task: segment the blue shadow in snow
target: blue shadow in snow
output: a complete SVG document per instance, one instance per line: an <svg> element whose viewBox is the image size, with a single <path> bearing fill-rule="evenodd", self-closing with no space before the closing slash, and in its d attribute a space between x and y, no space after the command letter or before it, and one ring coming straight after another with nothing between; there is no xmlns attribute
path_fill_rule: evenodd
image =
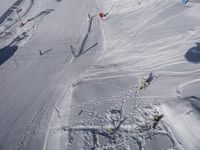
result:
<svg viewBox="0 0 200 150"><path fill-rule="evenodd" d="M7 45L9 46L3 47L5 48L0 49L0 65L1 65L7 61L10 57L12 57L18 48L19 47L15 45L13 46Z"/></svg>
<svg viewBox="0 0 200 150"><path fill-rule="evenodd" d="M200 43L195 43L197 44L196 47L193 47L189 49L185 55L185 57L189 62L196 63L200 63Z"/></svg>
<svg viewBox="0 0 200 150"><path fill-rule="evenodd" d="M19 43L19 42L29 36L27 34L26 32L23 32L20 36L16 37L10 44L1 49L0 50L0 66L4 63L11 57L12 57L18 48L17 43Z"/></svg>

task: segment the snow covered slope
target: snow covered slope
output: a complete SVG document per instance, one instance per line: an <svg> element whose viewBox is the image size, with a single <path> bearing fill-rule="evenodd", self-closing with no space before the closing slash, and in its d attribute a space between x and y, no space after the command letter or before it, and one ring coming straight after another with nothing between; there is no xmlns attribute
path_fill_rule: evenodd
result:
<svg viewBox="0 0 200 150"><path fill-rule="evenodd" d="M125 0L102 0L98 2L99 12L109 12L109 16L102 20L104 36L104 47L105 51L96 64L81 77L73 86L70 93L71 104L70 111L63 112L62 105L58 106L58 111L55 117L57 121L52 124L49 142L54 145L62 145L59 149L121 149L158 150L162 149L193 150L199 150L200 135L199 128L199 77L200 73L199 54L200 27L200 5L197 3L190 3L183 5L180 1L170 0L163 1L153 0L146 1L144 0L137 1ZM151 71L156 76L149 86L139 91L138 87L145 76L146 78ZM155 129L152 128L154 115L164 114L164 117Z"/></svg>
<svg viewBox="0 0 200 150"><path fill-rule="evenodd" d="M188 2L186 6L178 0L69 0L40 1L36 0L21 1L18 7L23 8L20 13L25 24L21 29L15 12L5 13L16 1L10 0L5 4L6 8L1 9L0 14L3 20L0 26L0 115L0 149L11 150L16 149L37 150L76 150L80 149L131 150L200 150L200 132L199 121L200 111L200 78L200 4ZM154 75L148 86L144 87L143 82L148 76L151 71ZM109 13L107 17L101 20L98 16L99 12ZM155 125L155 118L162 114L165 116ZM71 51L75 51L74 58Z"/></svg>
<svg viewBox="0 0 200 150"><path fill-rule="evenodd" d="M22 28L19 27L19 22L14 12L6 17L12 17L12 19L6 19L1 25L0 69L0 127L1 131L0 136L0 150L15 150L20 149L29 150L27 149L38 150L44 148L45 137L47 133L53 111L55 111L55 104L61 100L71 85L82 73L93 65L101 52L101 32L99 20L94 19L91 28L91 32L86 40L80 56L75 61L71 52L70 45L72 45L76 50L81 43L83 36L87 30L88 26L88 13L94 13L96 10L96 3L92 0L86 0L82 1L78 0L48 1L50 0L38 1L35 0L31 1L25 1L20 4L19 8L24 8L20 13L25 24ZM10 36L5 38L8 34ZM41 51L41 56L39 51Z"/></svg>

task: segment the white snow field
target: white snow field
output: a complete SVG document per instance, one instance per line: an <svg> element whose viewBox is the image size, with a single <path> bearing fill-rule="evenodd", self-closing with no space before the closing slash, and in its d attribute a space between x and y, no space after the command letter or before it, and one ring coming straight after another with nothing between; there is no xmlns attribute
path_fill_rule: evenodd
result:
<svg viewBox="0 0 200 150"><path fill-rule="evenodd" d="M191 0L185 5L179 0L42 0L0 0L0 137L0 150L200 150L200 13L200 4L198 0ZM14 5L21 9L19 13L25 25L21 27ZM153 75L148 86L143 86L144 81L152 71ZM108 16L102 19L97 15L101 12L108 13ZM155 125L155 117L163 114L162 119Z"/></svg>

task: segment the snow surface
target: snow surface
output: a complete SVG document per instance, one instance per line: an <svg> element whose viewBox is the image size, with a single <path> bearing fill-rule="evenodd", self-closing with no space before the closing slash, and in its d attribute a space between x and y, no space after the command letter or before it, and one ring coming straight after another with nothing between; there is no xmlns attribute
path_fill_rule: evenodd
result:
<svg viewBox="0 0 200 150"><path fill-rule="evenodd" d="M79 0L14 0L0 1L0 107L0 150L76 150L80 149L129 150L200 150L200 91L200 43L200 3L189 1L186 6L178 0ZM156 75L147 87L140 89L142 81L147 78L151 71ZM9 9L16 5L23 10L19 13L25 26L21 27L15 10ZM153 117L161 114L165 114L154 130L152 127L154 122ZM108 17L101 19L97 16L99 12L109 12ZM75 55L72 54L71 47L75 50Z"/></svg>

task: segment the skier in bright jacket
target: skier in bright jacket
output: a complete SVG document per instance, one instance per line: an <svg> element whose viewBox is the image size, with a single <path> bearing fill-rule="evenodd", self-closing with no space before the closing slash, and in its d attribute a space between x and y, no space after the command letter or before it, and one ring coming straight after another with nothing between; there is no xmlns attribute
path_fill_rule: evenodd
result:
<svg viewBox="0 0 200 150"><path fill-rule="evenodd" d="M99 15L100 18L102 19L106 17L108 17L106 16L110 13L106 13L100 12Z"/></svg>

